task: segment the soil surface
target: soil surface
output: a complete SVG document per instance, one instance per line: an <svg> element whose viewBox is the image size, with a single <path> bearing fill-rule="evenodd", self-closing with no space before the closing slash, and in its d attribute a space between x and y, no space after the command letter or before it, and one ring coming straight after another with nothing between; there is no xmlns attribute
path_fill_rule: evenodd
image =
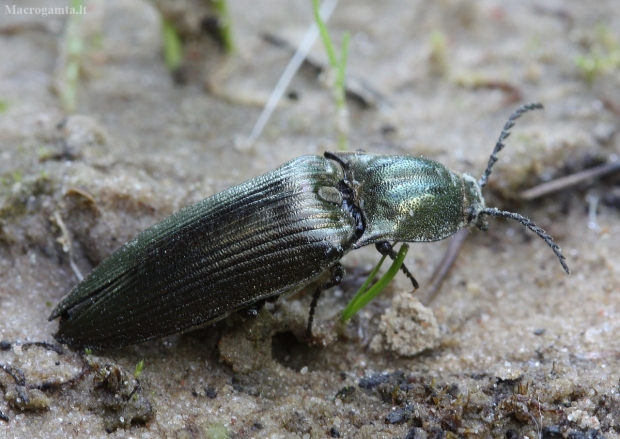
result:
<svg viewBox="0 0 620 439"><path fill-rule="evenodd" d="M411 283L401 274L382 295L341 328L333 323L380 256L373 247L350 252L342 261L348 273L342 285L323 294L315 317L314 345L302 340L314 286L265 306L254 319L235 314L211 327L119 349L82 353L57 344L53 338L59 321L47 321L53 306L79 282L76 272L87 273L132 236L181 208L268 171L297 156L337 149L336 111L332 94L315 72L326 58L320 41L312 49L313 66L303 67L254 146L245 142L272 89L311 22L310 2L237 0L229 4L236 50L229 56L201 30L200 22L210 14L200 2L185 1L168 7L143 0L89 1L87 13L70 22L68 15L10 14L5 1L0 6L0 370L0 437L267 438L620 438L620 185L617 173L587 180L533 200L524 200L520 192L540 184L620 159L620 19L616 0L583 1L340 1L328 25L337 43L349 31L348 84L361 94L348 100L350 149L379 153L422 155L479 178L508 116L523 103L540 102L546 107L519 118L484 191L488 205L530 217L559 243L573 274L568 277L547 245L517 222L490 218L488 232L472 230L429 310L419 304L451 240L411 245L406 262L422 287L411 297ZM162 54L161 17L175 24L183 38L186 63L173 75L167 68ZM70 70L79 72L74 112L62 104ZM18 7L65 6L61 1L24 1ZM81 47L66 43L72 34ZM273 44L274 36L288 44Z"/></svg>

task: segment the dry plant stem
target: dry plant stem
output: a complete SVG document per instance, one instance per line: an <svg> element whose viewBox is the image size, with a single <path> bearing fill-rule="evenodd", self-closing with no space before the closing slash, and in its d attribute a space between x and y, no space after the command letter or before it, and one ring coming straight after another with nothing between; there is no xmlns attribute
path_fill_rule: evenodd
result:
<svg viewBox="0 0 620 439"><path fill-rule="evenodd" d="M544 183L524 191L519 194L521 199L526 200L531 200L563 190L583 182L615 172L620 171L620 161L601 165L563 177Z"/></svg>
<svg viewBox="0 0 620 439"><path fill-rule="evenodd" d="M55 211L53 215L54 220L58 226L61 232L61 236L56 240L63 246L63 251L69 255L69 262L72 269L79 281L83 281L84 277L75 262L73 255L71 239L68 230L65 225L59 212Z"/></svg>
<svg viewBox="0 0 620 439"><path fill-rule="evenodd" d="M248 145L253 145L262 132L278 103L292 79L308 54L319 35L318 27L314 22L304 36L297 50L282 74L270 96L250 135L247 140ZM327 21L333 12L338 0L325 0L321 8L320 14L323 20Z"/></svg>
<svg viewBox="0 0 620 439"><path fill-rule="evenodd" d="M485 80L475 84L473 88L476 89L482 88L483 89L498 89L505 93L504 105L512 104L518 102L522 99L522 93L518 87L508 82L500 80Z"/></svg>
<svg viewBox="0 0 620 439"><path fill-rule="evenodd" d="M610 99L606 97L599 97L605 108L612 112L613 113L618 116L620 116L620 105L611 99Z"/></svg>
<svg viewBox="0 0 620 439"><path fill-rule="evenodd" d="M442 284L453 265L469 233L469 229L461 229L452 237L442 259L441 263L436 268L434 272L429 285L425 290L420 293L418 298L423 305L428 306L436 297Z"/></svg>

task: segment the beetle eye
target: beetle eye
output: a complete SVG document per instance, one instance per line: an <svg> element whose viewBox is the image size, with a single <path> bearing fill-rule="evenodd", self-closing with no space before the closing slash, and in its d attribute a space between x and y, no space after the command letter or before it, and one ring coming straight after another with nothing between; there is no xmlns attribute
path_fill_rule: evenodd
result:
<svg viewBox="0 0 620 439"><path fill-rule="evenodd" d="M473 206L471 206L468 208L467 215L467 223L470 224L474 221L476 215L475 214L475 210Z"/></svg>
<svg viewBox="0 0 620 439"><path fill-rule="evenodd" d="M478 228L483 231L487 231L489 227L486 219L483 214L473 206L468 207L468 214L467 221L469 225L474 225Z"/></svg>

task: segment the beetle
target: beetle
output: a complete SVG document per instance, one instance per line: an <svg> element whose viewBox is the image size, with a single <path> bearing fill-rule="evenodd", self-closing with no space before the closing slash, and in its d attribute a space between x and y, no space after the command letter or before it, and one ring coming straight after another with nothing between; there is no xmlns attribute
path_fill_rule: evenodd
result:
<svg viewBox="0 0 620 439"><path fill-rule="evenodd" d="M566 272L571 273L559 247L546 232L521 215L486 207L482 192L514 121L526 112L543 106L537 103L521 106L508 119L481 178L477 181L469 175L452 171L436 161L421 157L372 154L361 152L326 152L324 156L308 155L296 158L272 171L184 208L139 234L104 260L55 307L49 319L60 318L56 340L75 348L86 347L102 349L133 344L210 324L235 311L245 309L280 295L296 291L330 269L332 278L316 290L313 308L321 291L339 283L345 272L338 261L349 251L374 243L382 254L395 255L390 242L426 242L444 239L465 226L488 230L487 216L512 218L534 232L550 246Z"/></svg>

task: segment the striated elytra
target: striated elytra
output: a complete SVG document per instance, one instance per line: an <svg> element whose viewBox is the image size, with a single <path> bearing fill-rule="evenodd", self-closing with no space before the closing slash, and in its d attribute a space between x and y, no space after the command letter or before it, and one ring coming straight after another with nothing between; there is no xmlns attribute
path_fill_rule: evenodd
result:
<svg viewBox="0 0 620 439"><path fill-rule="evenodd" d="M506 123L481 180L449 170L438 162L421 157L381 155L358 152L325 153L324 157L312 155L298 157L272 171L185 208L139 234L102 262L55 307L49 319L61 318L55 339L72 347L110 348L133 344L212 323L235 311L250 307L266 299L297 290L331 267L333 276L327 287L337 284L343 274L338 262L348 251L372 244L391 250L390 242L426 242L444 239L464 227L488 228L487 216L501 216L515 219L544 239L558 257L565 270L569 272L560 249L544 231L520 215L486 207L481 191L515 120L528 110L541 108L541 104L529 104L518 109Z"/></svg>

